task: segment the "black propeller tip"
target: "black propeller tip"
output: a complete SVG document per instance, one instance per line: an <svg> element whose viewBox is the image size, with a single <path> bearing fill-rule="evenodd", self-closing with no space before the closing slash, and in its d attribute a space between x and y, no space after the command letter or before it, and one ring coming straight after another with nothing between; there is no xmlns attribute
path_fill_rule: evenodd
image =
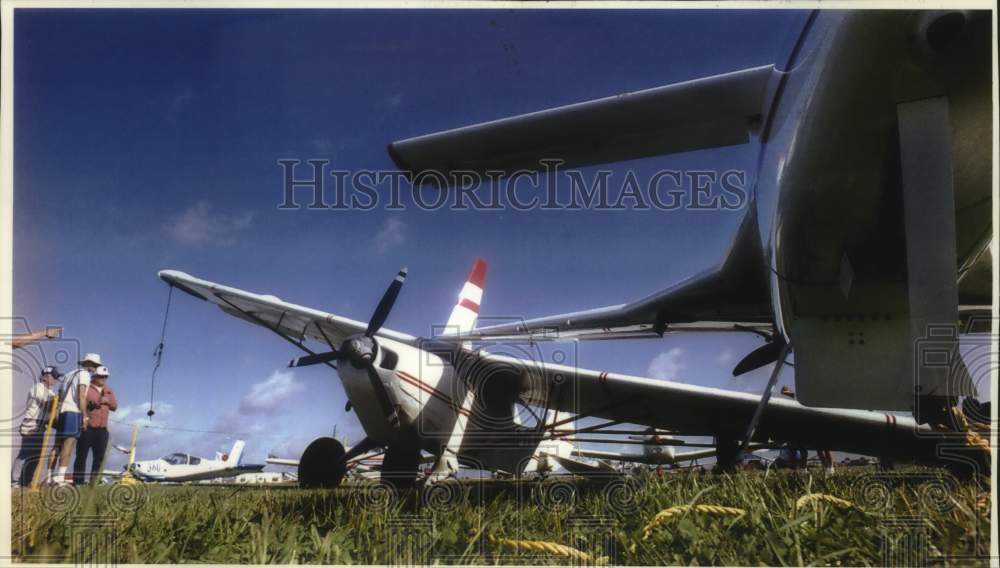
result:
<svg viewBox="0 0 1000 568"><path fill-rule="evenodd" d="M408 273L407 268L403 267L397 274L386 290L375 310L364 335L370 338L381 328L391 311L396 299Z"/></svg>

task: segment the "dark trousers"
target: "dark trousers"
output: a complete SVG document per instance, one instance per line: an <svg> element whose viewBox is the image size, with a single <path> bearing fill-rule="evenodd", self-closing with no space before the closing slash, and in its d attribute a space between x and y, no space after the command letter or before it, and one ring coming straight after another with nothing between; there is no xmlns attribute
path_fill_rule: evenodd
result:
<svg viewBox="0 0 1000 568"><path fill-rule="evenodd" d="M44 432L40 432L26 436L22 436L20 449L16 459L21 460L22 464L18 482L21 487L26 487L30 486L33 476L41 457Z"/></svg>
<svg viewBox="0 0 1000 568"><path fill-rule="evenodd" d="M76 453L73 470L74 483L78 485L86 483L85 473L88 454L92 454L91 478L99 477L105 456L109 439L109 431L105 428L88 428L81 433L77 442Z"/></svg>

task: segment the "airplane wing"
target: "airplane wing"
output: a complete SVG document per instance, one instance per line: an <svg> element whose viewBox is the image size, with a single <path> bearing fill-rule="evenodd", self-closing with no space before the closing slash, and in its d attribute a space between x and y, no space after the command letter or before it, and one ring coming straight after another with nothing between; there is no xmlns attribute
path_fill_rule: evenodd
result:
<svg viewBox="0 0 1000 568"><path fill-rule="evenodd" d="M673 331L740 331L771 332L773 316L764 266L757 259L762 257L757 230L756 215L751 207L745 215L722 260L712 267L643 298L623 304L576 312L482 327L458 335L444 336L442 340L490 340L494 341L517 340L521 341L607 339L654 337Z"/></svg>
<svg viewBox="0 0 1000 568"><path fill-rule="evenodd" d="M553 459L557 463L563 468L572 474L584 476L598 474L620 474L613 466L599 460L592 464L569 457L540 452L540 455Z"/></svg>
<svg viewBox="0 0 1000 568"><path fill-rule="evenodd" d="M273 465L284 466L297 467L299 464L299 460L295 459L279 458L273 457L269 457L265 460L267 464Z"/></svg>
<svg viewBox="0 0 1000 568"><path fill-rule="evenodd" d="M564 167L575 167L746 143L766 112L781 73L769 65L732 72L545 110L397 141L389 145L389 154L398 167L413 176L431 171L446 175L459 170L483 172L489 170L507 173L523 169L534 171L540 168L539 159L564 159Z"/></svg>
<svg viewBox="0 0 1000 568"><path fill-rule="evenodd" d="M760 395L553 364L540 364L497 354L481 353L482 363L515 374L520 382L519 400L523 403L586 417L593 417L666 429L677 434L711 436L737 441L741 440L760 400ZM807 407L791 399L772 398L763 413L753 439L754 443L788 442L814 448L835 450L880 457L887 452L917 460L936 461L939 439L929 427L917 425L911 417L870 411Z"/></svg>
<svg viewBox="0 0 1000 568"><path fill-rule="evenodd" d="M121 477L125 474L125 470L103 470L100 472L100 476L103 476L117 478Z"/></svg>
<svg viewBox="0 0 1000 568"><path fill-rule="evenodd" d="M716 449L706 449L670 455L662 454L659 459L652 458L648 455L640 453L625 453L581 448L572 450L572 455L596 459L615 461L622 461L655 465L675 463L704 458L714 457L718 453Z"/></svg>
<svg viewBox="0 0 1000 568"><path fill-rule="evenodd" d="M169 284L197 298L215 304L228 314L272 330L286 337L301 341L308 337L324 343L328 341L336 348L342 340L351 335L363 333L367 327L365 323L287 302L273 295L262 295L206 281L178 271L165 270L159 272L159 277ZM376 335L413 345L417 340L412 336L382 327Z"/></svg>

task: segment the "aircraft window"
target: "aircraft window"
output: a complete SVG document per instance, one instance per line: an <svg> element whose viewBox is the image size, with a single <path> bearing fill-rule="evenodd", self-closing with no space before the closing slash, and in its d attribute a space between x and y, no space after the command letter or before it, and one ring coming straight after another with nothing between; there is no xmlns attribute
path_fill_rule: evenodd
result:
<svg viewBox="0 0 1000 568"><path fill-rule="evenodd" d="M379 366L388 370L395 370L399 358L397 353L389 349L380 346L383 355Z"/></svg>
<svg viewBox="0 0 1000 568"><path fill-rule="evenodd" d="M201 459L197 457L191 455L189 463L192 465L196 465L200 464Z"/></svg>
<svg viewBox="0 0 1000 568"><path fill-rule="evenodd" d="M172 465L183 465L187 464L188 460L188 455L180 453L174 453L162 459Z"/></svg>

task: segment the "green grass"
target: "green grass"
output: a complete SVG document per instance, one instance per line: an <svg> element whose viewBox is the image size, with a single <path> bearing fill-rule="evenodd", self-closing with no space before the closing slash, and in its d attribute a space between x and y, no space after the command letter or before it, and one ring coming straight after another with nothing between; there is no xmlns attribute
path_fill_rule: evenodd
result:
<svg viewBox="0 0 1000 568"><path fill-rule="evenodd" d="M830 565L882 565L884 540L897 560L946 558L965 565L989 553L989 494L974 481L935 482L937 471L912 468L893 473L890 479L871 469L841 470L831 477L819 472L740 473L735 475L683 474L629 481L629 486L575 483L556 478L540 483L493 483L440 487L438 493L398 495L377 487L343 487L335 491L197 486L95 487L61 495L49 489L36 493L15 491L12 513L13 548L20 561L75 561L105 554L111 533L118 563L350 563L573 564L571 559L497 547L490 539L538 540L568 545L619 564ZM684 504L712 504L744 509L744 516L717 516L694 513L671 517L643 541L643 527L660 510ZM797 498L817 491L852 501L853 508L816 501L796 510ZM905 539L922 533L927 545L918 550L904 549Z"/></svg>

